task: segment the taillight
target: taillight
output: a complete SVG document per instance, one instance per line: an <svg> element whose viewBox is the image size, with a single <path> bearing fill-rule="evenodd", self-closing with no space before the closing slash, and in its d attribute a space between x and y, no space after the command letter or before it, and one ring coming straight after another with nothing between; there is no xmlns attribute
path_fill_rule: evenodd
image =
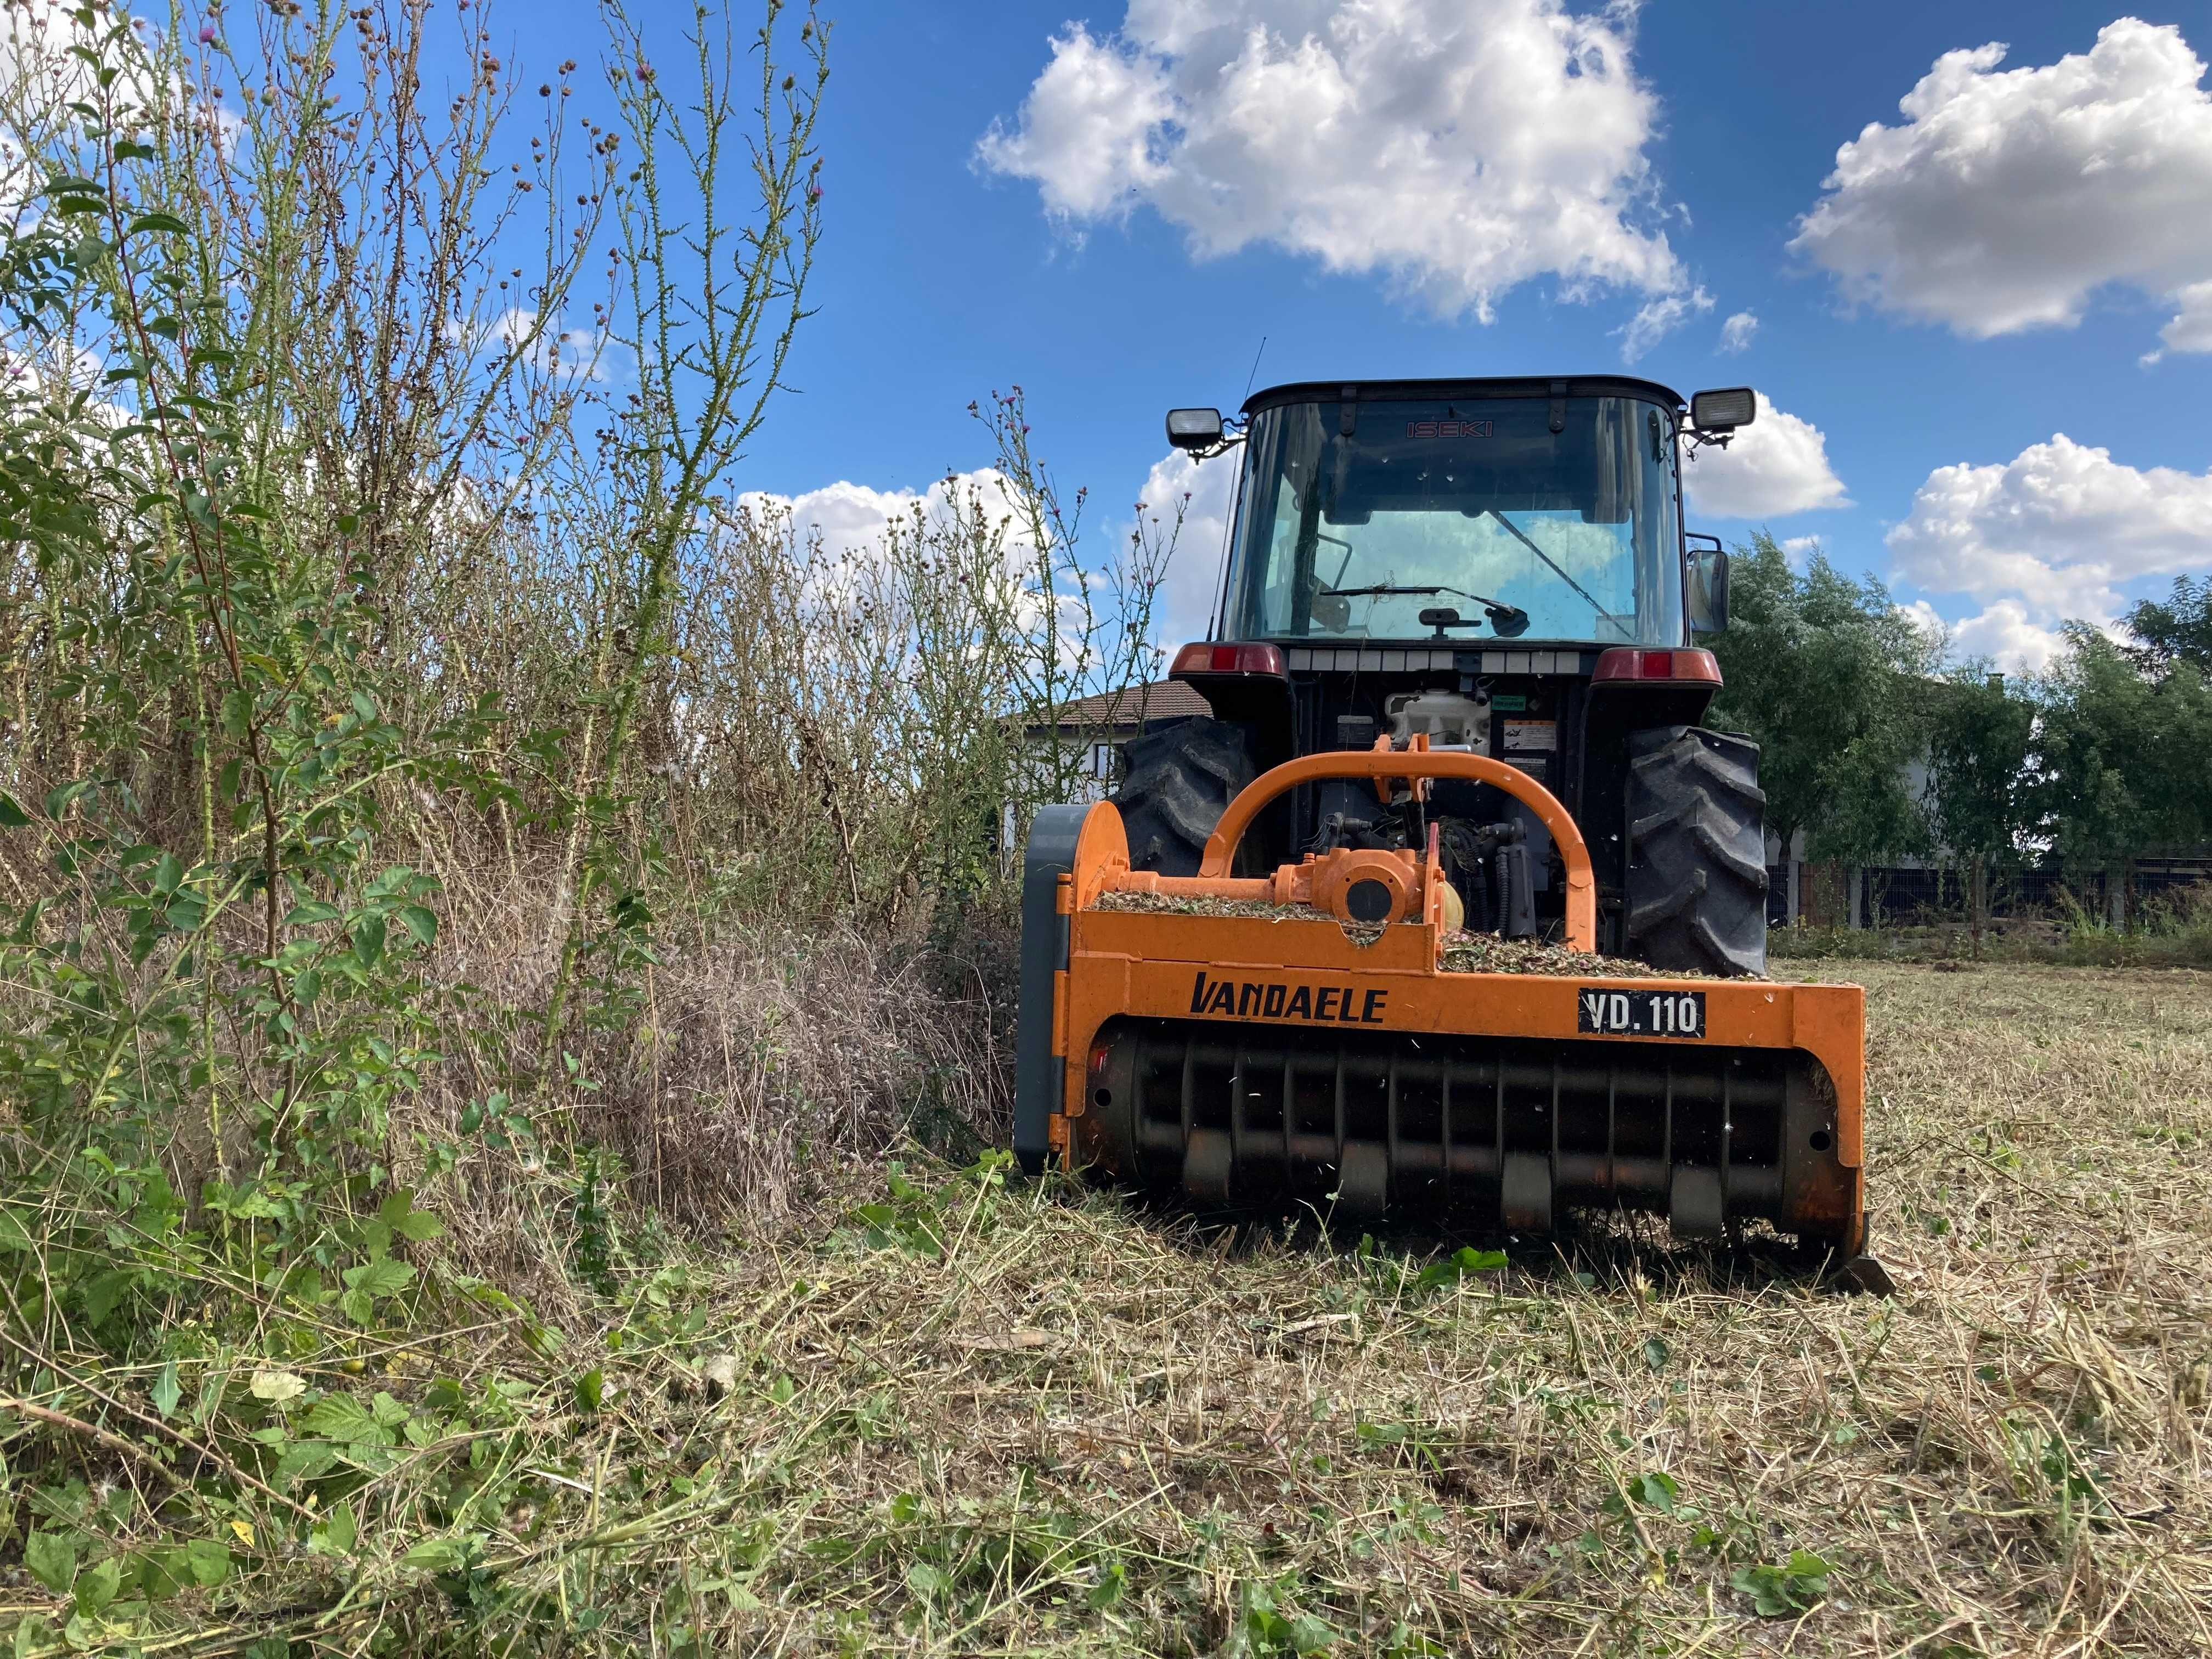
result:
<svg viewBox="0 0 2212 1659"><path fill-rule="evenodd" d="M1282 677L1285 672L1283 652L1274 645L1196 642L1184 646L1175 657L1170 674L1176 677L1212 674L1254 674Z"/></svg>
<svg viewBox="0 0 2212 1659"><path fill-rule="evenodd" d="M1635 647L1613 647L1601 653L1593 677L1595 682L1686 682L1719 686L1723 678L1714 654L1705 648L1651 649Z"/></svg>

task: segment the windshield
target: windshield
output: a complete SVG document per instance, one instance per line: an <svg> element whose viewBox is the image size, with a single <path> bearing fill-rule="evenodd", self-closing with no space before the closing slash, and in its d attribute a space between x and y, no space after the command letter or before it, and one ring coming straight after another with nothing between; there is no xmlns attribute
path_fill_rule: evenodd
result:
<svg viewBox="0 0 2212 1659"><path fill-rule="evenodd" d="M1674 412L1620 396L1564 398L1564 429L1552 430L1552 401L1543 398L1296 404L1259 411L1250 420L1243 501L1226 599L1226 638L1433 639L1443 611L1445 636L1682 644L1681 546L1675 520Z"/></svg>

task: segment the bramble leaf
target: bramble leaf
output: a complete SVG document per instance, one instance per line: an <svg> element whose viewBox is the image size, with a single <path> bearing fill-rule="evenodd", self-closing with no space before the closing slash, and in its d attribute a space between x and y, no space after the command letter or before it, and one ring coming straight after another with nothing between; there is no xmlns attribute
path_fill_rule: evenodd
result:
<svg viewBox="0 0 2212 1659"><path fill-rule="evenodd" d="M33 1530L27 1537L23 1549L23 1565L40 1583L57 1595L69 1591L76 1577L77 1553L76 1540L65 1534Z"/></svg>

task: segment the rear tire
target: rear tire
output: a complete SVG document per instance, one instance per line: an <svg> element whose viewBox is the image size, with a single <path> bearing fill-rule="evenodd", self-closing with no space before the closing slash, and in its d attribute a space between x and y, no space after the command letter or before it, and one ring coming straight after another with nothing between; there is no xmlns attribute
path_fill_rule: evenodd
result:
<svg viewBox="0 0 2212 1659"><path fill-rule="evenodd" d="M1242 728L1212 718L1198 717L1134 738L1124 746L1125 776L1112 799L1121 813L1133 868L1177 878L1197 874L1207 840L1231 801L1255 775Z"/></svg>
<svg viewBox="0 0 2212 1659"><path fill-rule="evenodd" d="M1624 930L1626 953L1662 969L1683 969L1728 976L1762 975L1765 969L1767 875L1765 863L1764 800L1757 782L1759 746L1745 737L1678 726L1632 733L1627 796L1628 863Z"/></svg>

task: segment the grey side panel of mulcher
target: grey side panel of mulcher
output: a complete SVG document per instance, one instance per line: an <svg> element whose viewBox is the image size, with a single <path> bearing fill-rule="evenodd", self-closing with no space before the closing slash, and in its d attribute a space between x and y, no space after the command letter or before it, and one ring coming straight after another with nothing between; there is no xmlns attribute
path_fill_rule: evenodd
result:
<svg viewBox="0 0 2212 1659"><path fill-rule="evenodd" d="M1083 805L1054 805L1038 811L1025 849L1022 895L1021 969L1016 1041L1016 1087L1013 1136L1015 1152L1024 1171L1041 1174L1048 1152L1048 1121L1063 1097L1065 1062L1052 1053L1055 973L1067 966L1068 952L1067 923L1056 909L1058 877L1072 871L1078 835L1090 808Z"/></svg>
<svg viewBox="0 0 2212 1659"><path fill-rule="evenodd" d="M1764 795L1758 785L1759 746L1748 738L1679 725L1632 734L1626 807L1629 863L1626 879L1626 952L1662 969L1686 969L1729 976L1759 975L1765 971L1766 937Z"/></svg>

